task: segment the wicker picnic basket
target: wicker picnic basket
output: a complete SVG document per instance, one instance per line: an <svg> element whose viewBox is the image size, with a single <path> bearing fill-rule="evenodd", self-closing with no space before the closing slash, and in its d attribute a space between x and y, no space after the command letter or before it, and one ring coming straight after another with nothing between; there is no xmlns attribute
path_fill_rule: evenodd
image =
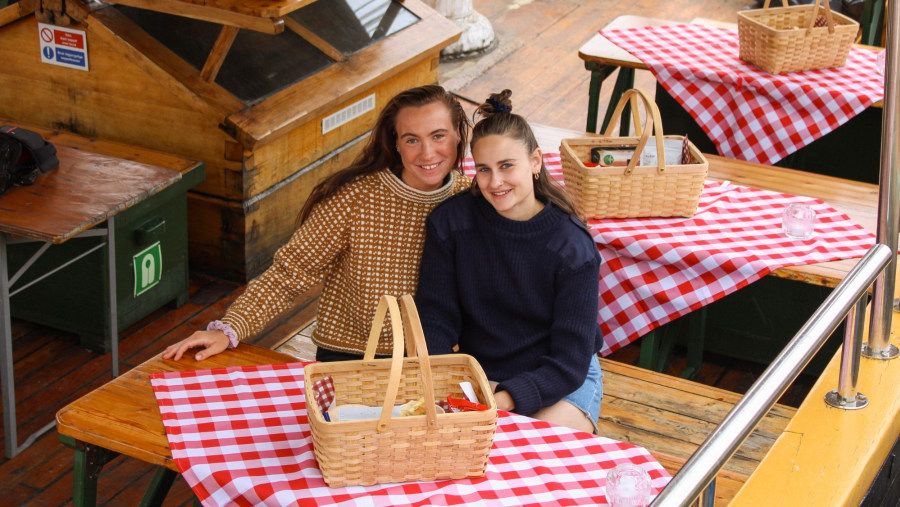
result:
<svg viewBox="0 0 900 507"><path fill-rule="evenodd" d="M666 165L662 139L678 139L684 141L684 136L664 136L658 107L642 90L632 89L625 92L618 103L605 133L600 137L563 139L560 148L565 186L588 218L618 218L694 216L708 171L708 163L705 157L692 143L688 142L690 162L686 164ZM634 147L634 155L625 166L588 167L584 164L590 159L590 150L596 147L613 148ZM613 126L617 124L625 105L630 101L636 137L612 137ZM654 132L657 166L638 166L641 154ZM637 103L639 97L646 110L645 124L642 128Z"/></svg>
<svg viewBox="0 0 900 507"><path fill-rule="evenodd" d="M488 381L481 367L471 355L461 354L428 356L420 321L412 298L407 295L401 298L403 319L395 297L383 296L378 305L364 360L308 364L304 370L306 386L330 376L334 381L334 405L356 404L382 408L380 419L328 422L316 403L308 402L307 407L315 454L326 483L332 487L381 483L480 477L484 474L497 423L497 409ZM488 410L438 414L434 401L452 395L457 398L465 398L459 384L464 381L471 383L481 403L490 406ZM383 321L389 309L394 341L392 358L373 359ZM418 416L392 417L391 411L395 405L423 397L427 414ZM404 333L407 339L407 358L403 357Z"/></svg>
<svg viewBox="0 0 900 507"><path fill-rule="evenodd" d="M856 21L844 15L832 12L828 0L817 0L812 4L806 5L788 6L787 0L782 0L783 7L768 8L770 0L766 0L763 8L738 12L739 57L771 74L778 74L844 66L852 44L857 36L859 26Z"/></svg>

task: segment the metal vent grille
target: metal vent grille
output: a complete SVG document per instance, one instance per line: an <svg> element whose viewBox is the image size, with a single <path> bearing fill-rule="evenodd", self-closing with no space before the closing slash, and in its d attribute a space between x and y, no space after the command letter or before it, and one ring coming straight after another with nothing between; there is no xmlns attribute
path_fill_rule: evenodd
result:
<svg viewBox="0 0 900 507"><path fill-rule="evenodd" d="M368 96L322 119L322 135L374 109L375 107L375 93Z"/></svg>

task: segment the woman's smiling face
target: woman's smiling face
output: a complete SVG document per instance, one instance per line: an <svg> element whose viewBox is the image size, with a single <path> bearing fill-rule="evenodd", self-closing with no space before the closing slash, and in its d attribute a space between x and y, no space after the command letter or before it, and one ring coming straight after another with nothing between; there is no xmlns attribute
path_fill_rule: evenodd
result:
<svg viewBox="0 0 900 507"><path fill-rule="evenodd" d="M477 185L485 199L503 216L512 220L523 221L532 218L544 207L534 195L534 175L539 174L541 167L541 151L537 148L530 154L524 143L514 138L502 135L488 135L477 140L471 148L475 164Z"/></svg>
<svg viewBox="0 0 900 507"><path fill-rule="evenodd" d="M397 112L395 123L397 148L403 163L401 178L406 184L419 190L429 191L439 189L452 168L456 165L457 147L460 141L454 126L451 113L443 103L434 102L420 107L406 107Z"/></svg>

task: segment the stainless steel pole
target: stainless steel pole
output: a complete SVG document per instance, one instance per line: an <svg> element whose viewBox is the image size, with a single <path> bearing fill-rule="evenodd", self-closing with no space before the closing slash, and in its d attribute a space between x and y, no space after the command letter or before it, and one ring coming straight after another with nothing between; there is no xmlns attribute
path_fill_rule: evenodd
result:
<svg viewBox="0 0 900 507"><path fill-rule="evenodd" d="M897 110L898 100L898 79L900 72L898 59L900 48L897 31L900 26L900 9L895 2L888 2L886 21L886 59L884 73L884 92L878 222L877 242L889 246L896 254L898 245L898 216L900 216L900 159L898 153L898 132L900 132L900 117ZM896 279L896 255L891 264L874 284L870 323L869 340L863 351L864 356L882 359L888 359L898 356L898 348L890 343L890 331L893 314L893 298Z"/></svg>
<svg viewBox="0 0 900 507"><path fill-rule="evenodd" d="M864 295L855 304L847 315L845 322L845 333L841 353L841 361L840 366L838 388L827 393L824 398L826 403L837 408L848 409L860 409L868 405L868 400L865 395L857 391L860 358L865 311L867 304L867 299Z"/></svg>

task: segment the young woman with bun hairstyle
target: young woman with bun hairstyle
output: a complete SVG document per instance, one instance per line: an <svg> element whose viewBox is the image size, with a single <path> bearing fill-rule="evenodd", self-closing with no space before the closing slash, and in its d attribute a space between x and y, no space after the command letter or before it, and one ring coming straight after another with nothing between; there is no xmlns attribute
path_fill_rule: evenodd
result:
<svg viewBox="0 0 900 507"><path fill-rule="evenodd" d="M600 257L596 246L567 193L550 179L532 130L524 118L512 112L509 89L490 96L475 112L482 117L473 128L471 148L476 174L471 191L458 194L436 207L426 222L426 235L416 299L430 353L449 353L455 348L476 358L493 384L498 407L588 432L596 432L602 394L602 374L597 357L603 341L597 318Z"/></svg>

